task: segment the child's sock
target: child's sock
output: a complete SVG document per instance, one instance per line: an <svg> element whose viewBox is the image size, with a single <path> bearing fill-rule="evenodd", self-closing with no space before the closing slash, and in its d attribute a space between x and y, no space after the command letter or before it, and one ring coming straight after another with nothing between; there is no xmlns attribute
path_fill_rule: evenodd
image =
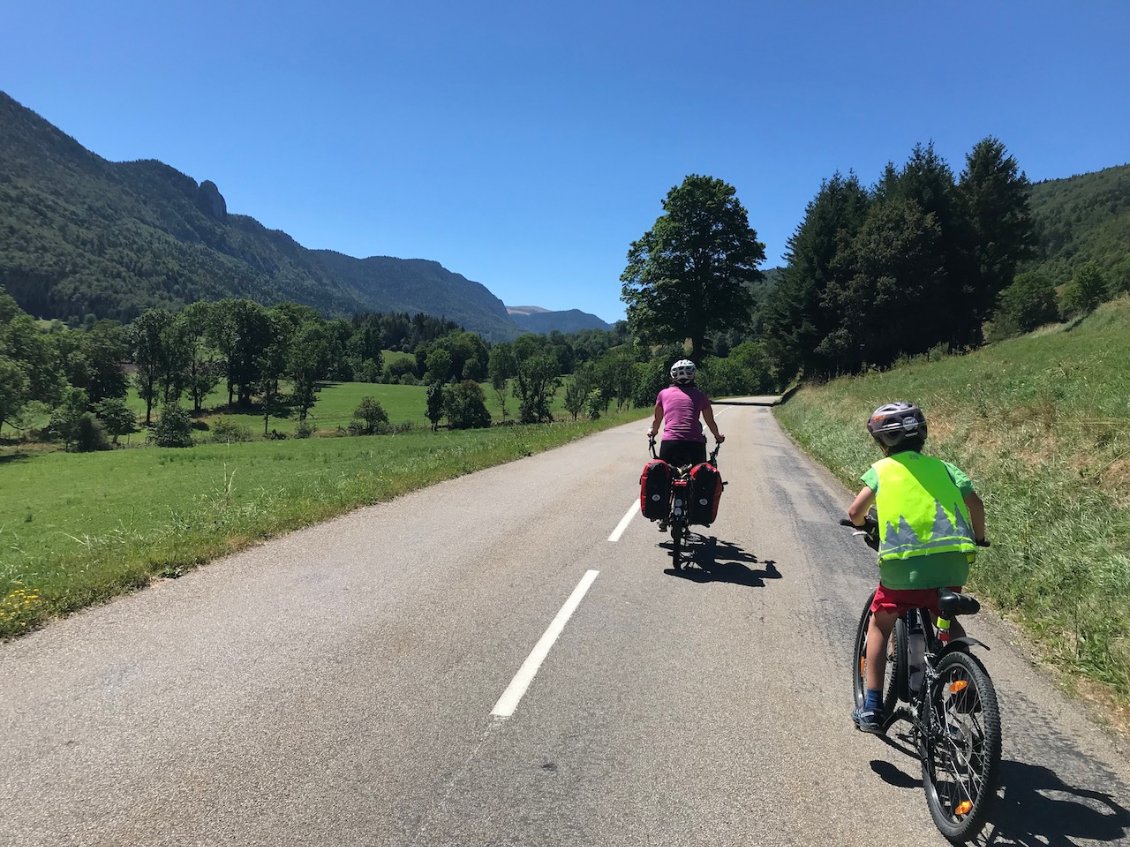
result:
<svg viewBox="0 0 1130 847"><path fill-rule="evenodd" d="M883 705L883 700L881 691L869 689L866 689L864 709L869 711L872 710L881 710Z"/></svg>

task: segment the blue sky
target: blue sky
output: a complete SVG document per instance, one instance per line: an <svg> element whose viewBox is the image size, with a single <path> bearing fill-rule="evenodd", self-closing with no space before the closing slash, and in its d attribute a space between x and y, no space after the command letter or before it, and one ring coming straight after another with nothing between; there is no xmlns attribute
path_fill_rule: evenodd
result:
<svg viewBox="0 0 1130 847"><path fill-rule="evenodd" d="M0 5L0 88L108 160L159 159L197 179L215 181L233 212L251 215L308 246L352 254L431 259L484 284L507 304L584 309L610 321L623 317L619 280L629 245L654 223L666 192L690 173L708 174L734 185L767 252L765 267L781 264L786 242L824 178L849 169L871 184L887 161L904 162L916 142L929 141L958 173L970 148L987 134L999 137L1033 182L1130 162L1130 1L918 2L588 2L319 2L63 2Z"/></svg>

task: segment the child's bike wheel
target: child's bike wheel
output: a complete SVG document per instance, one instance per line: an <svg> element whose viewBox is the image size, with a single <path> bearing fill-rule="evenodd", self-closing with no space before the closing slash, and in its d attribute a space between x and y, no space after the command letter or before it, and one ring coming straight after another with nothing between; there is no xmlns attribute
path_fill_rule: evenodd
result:
<svg viewBox="0 0 1130 847"><path fill-rule="evenodd" d="M954 843L968 841L978 834L996 797L1002 740L998 702L990 677L978 658L958 649L944 656L937 666L937 678L931 687L931 698L923 703L923 722L926 728L922 761L923 785L931 815L940 832Z"/></svg>

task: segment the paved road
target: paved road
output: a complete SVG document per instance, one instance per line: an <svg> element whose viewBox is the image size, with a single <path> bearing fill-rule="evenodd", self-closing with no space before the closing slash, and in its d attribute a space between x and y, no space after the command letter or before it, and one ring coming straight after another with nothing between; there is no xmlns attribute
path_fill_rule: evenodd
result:
<svg viewBox="0 0 1130 847"><path fill-rule="evenodd" d="M646 452L642 423L454 481L283 538L0 646L0 845L628 845L942 845L925 809L915 759L850 725L849 653L858 610L875 577L869 551L835 524L849 495L796 453L764 407L734 406L716 410L727 439L720 460L729 484L699 571L674 573L655 527L636 515L624 525ZM1084 720L1010 645L1009 629L983 615L969 627L993 647L986 660L999 686L1005 721L1004 793L991 832L994 845L1130 844L1130 772L1126 752ZM571 596L576 605L509 718L495 716L500 698Z"/></svg>

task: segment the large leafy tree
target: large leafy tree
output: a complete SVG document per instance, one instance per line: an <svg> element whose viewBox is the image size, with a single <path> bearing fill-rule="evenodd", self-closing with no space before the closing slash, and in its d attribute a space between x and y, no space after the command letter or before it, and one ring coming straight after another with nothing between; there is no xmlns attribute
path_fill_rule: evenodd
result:
<svg viewBox="0 0 1130 847"><path fill-rule="evenodd" d="M762 277L756 266L765 259L764 246L759 240L733 187L718 178L689 174L681 185L671 188L663 202L664 213L646 233L629 248L627 266L620 279L631 331L644 341L657 343L691 341L691 358L701 362L706 332L741 328L748 325L753 302L750 286Z"/></svg>
<svg viewBox="0 0 1130 847"><path fill-rule="evenodd" d="M173 315L166 309L150 309L138 316L130 326L129 337L135 365L135 384L141 397L146 402L145 426L152 426L152 406L158 398L161 378L167 362L167 334L174 321Z"/></svg>

